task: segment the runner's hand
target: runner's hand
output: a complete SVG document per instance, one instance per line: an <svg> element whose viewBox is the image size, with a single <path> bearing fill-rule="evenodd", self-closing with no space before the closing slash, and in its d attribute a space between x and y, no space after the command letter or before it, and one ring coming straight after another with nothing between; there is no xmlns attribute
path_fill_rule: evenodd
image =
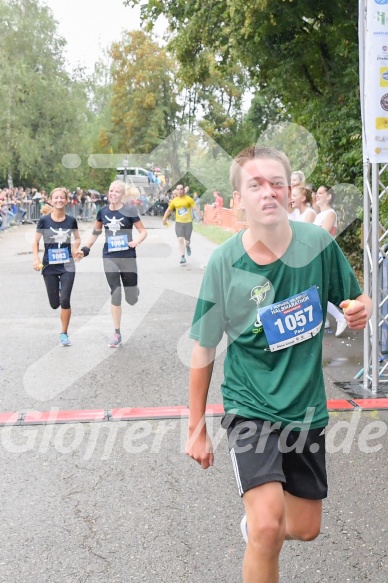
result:
<svg viewBox="0 0 388 583"><path fill-rule="evenodd" d="M361 301L355 300L344 300L339 307L343 309L345 318L347 322L349 328L355 330L360 330L365 328L368 318L368 314L365 305Z"/></svg>
<svg viewBox="0 0 388 583"><path fill-rule="evenodd" d="M73 253L73 257L77 262L84 258L84 252L82 250L78 250L74 255Z"/></svg>
<svg viewBox="0 0 388 583"><path fill-rule="evenodd" d="M213 465L214 460L213 447L209 436L205 428L203 428L198 435L196 431L190 432L187 440L185 453L201 465L202 469L206 469Z"/></svg>

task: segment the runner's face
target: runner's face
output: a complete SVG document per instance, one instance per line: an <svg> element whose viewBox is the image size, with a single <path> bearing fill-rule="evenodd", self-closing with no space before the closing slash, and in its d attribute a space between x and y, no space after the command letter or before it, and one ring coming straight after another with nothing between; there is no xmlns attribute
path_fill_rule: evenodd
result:
<svg viewBox="0 0 388 583"><path fill-rule="evenodd" d="M285 170L282 164L278 160L263 158L258 158L246 162L241 169L241 177L240 192L235 193L239 201L240 207L246 210L247 218L253 218L256 222L270 225L278 223L288 219L287 208L290 195L290 188L287 184L287 180Z"/></svg>
<svg viewBox="0 0 388 583"><path fill-rule="evenodd" d="M124 193L123 189L118 185L114 184L110 186L108 195L109 197L109 201L114 204L120 203Z"/></svg>
<svg viewBox="0 0 388 583"><path fill-rule="evenodd" d="M178 185L176 188L177 194L179 196L184 196L185 192L184 191L184 187L182 185Z"/></svg>
<svg viewBox="0 0 388 583"><path fill-rule="evenodd" d="M53 193L50 199L51 205L55 208L61 209L65 207L68 202L68 200L66 192L61 190L58 190Z"/></svg>

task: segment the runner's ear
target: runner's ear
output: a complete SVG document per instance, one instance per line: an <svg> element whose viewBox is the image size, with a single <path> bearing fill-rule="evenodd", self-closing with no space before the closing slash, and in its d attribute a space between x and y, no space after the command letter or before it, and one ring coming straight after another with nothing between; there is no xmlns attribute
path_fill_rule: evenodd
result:
<svg viewBox="0 0 388 583"><path fill-rule="evenodd" d="M244 207L240 193L238 191L234 191L233 194L234 204L236 207L237 208L243 209Z"/></svg>

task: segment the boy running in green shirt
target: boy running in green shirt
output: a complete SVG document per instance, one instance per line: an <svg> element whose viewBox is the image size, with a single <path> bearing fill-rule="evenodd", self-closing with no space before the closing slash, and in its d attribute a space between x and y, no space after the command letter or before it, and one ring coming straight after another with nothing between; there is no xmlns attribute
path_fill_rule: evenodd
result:
<svg viewBox="0 0 388 583"><path fill-rule="evenodd" d="M243 565L244 583L277 583L279 579L279 556L284 540L313 540L320 533L322 501L327 495L324 430L328 421L322 366L322 340L328 300L343 308L349 329L363 330L372 312L372 302L361 290L348 261L330 234L312 224L289 222L287 210L290 190L291 169L287 157L275 149L253 146L242 151L232 163L230 174L236 204L245 209L248 229L235 235L214 251L205 273L190 335L195 340L190 373L190 406L189 433L186 452L205 469L213 464L212 444L206 430L205 409L216 349L224 333L229 338L222 387L225 415L221 424L227 429L231 457L239 492L243 499L246 513L241 526L247 545Z"/></svg>

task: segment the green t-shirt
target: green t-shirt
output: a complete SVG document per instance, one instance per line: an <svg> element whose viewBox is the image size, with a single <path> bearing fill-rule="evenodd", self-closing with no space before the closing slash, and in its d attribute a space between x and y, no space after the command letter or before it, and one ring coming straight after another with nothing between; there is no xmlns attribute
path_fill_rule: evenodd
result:
<svg viewBox="0 0 388 583"><path fill-rule="evenodd" d="M302 342L284 349L271 352L257 309L284 300L316 286L322 311L322 322L325 322L328 300L337 306L345 299L354 299L362 293L351 267L334 239L324 229L308 223L290 222L293 233L289 247L282 257L269 265L258 265L245 252L242 242L242 231L229 239L214 251L207 266L193 320L190 337L197 340L202 347L216 347L225 332L229 341L224 366L224 378L222 389L225 412L248 418L257 418L281 423L282 427L290 425L297 429L301 427L319 428L327 425L328 417L322 369L322 340L324 324L316 335Z"/></svg>

